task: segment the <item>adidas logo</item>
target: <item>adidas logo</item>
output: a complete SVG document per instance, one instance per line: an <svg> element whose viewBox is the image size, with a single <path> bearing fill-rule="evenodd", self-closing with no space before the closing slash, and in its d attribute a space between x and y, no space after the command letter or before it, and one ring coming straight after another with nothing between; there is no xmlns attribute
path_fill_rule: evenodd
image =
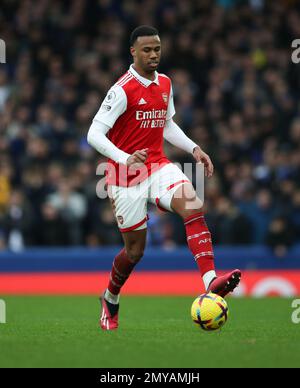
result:
<svg viewBox="0 0 300 388"><path fill-rule="evenodd" d="M138 105L143 105L148 103L142 98L141 98L138 103Z"/></svg>

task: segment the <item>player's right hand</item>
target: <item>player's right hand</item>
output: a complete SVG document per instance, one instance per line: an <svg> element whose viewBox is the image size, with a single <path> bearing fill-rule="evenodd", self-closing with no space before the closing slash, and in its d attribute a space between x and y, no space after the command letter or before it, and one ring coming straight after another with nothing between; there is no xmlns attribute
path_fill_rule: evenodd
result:
<svg viewBox="0 0 300 388"><path fill-rule="evenodd" d="M140 150L138 150L133 153L127 160L127 166L131 167L138 168L144 165L144 164L147 159L148 155L148 148Z"/></svg>

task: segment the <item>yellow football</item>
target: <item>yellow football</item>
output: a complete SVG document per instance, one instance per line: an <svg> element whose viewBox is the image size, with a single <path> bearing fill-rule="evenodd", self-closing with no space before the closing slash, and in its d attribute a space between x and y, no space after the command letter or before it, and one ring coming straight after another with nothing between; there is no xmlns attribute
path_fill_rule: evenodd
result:
<svg viewBox="0 0 300 388"><path fill-rule="evenodd" d="M191 315L193 320L196 325L206 331L212 331L220 329L226 322L228 318L229 312L228 306L225 300L220 296L213 293L207 293L199 296L195 299L192 305L191 310Z"/></svg>

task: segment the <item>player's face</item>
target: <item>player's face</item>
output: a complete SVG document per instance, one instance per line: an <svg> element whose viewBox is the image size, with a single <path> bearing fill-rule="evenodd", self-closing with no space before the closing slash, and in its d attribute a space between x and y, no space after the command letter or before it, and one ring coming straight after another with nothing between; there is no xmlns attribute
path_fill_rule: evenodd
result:
<svg viewBox="0 0 300 388"><path fill-rule="evenodd" d="M157 70L160 61L161 55L161 44L160 39L158 35L154 36L138 37L133 47L131 47L131 53L134 59L134 63L141 69L146 73L152 73Z"/></svg>

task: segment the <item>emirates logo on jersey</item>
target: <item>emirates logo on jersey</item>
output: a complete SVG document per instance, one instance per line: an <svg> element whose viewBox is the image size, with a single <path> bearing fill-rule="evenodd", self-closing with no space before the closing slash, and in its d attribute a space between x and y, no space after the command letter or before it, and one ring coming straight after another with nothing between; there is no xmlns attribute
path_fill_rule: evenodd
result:
<svg viewBox="0 0 300 388"><path fill-rule="evenodd" d="M162 97L166 105L168 104L168 94L166 93L162 93Z"/></svg>
<svg viewBox="0 0 300 388"><path fill-rule="evenodd" d="M153 109L150 111L136 111L136 119L137 121L141 121L140 128L163 128L165 125L166 118L167 114L167 110L157 110Z"/></svg>
<svg viewBox="0 0 300 388"><path fill-rule="evenodd" d="M150 111L136 111L136 120L141 121L139 120L144 120L161 119L165 119L167 114L167 110L157 110L153 109Z"/></svg>

